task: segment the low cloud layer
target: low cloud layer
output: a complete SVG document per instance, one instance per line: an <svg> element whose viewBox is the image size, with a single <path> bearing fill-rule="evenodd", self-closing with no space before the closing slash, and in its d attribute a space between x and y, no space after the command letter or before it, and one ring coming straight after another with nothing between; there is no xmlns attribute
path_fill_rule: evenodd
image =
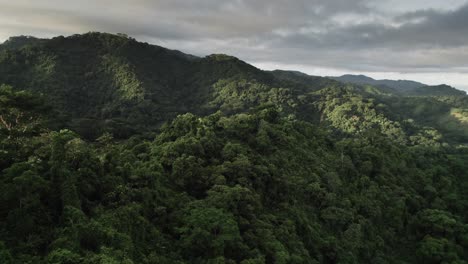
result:
<svg viewBox="0 0 468 264"><path fill-rule="evenodd" d="M280 0L158 0L154 1L144 0L121 1L101 0L66 1L57 0L43 1L18 0L14 1L0 0L0 42L13 35L32 35L42 37L97 31L126 33L138 39L199 55L222 52L237 56L260 67L269 69L278 68L298 69L312 74L329 75L348 73L365 73L375 77L408 78L430 83L447 83L462 88L468 87L468 0L390 0L386 1L372 0L298 0L294 1Z"/></svg>

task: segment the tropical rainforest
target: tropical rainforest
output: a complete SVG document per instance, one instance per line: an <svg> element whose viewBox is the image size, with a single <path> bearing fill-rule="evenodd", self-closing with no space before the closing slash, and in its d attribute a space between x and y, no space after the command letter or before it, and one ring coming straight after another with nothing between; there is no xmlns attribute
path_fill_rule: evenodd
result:
<svg viewBox="0 0 468 264"><path fill-rule="evenodd" d="M123 34L92 33L46 39L14 36L0 46L0 262L5 264L172 263L239 263L244 264L277 263L428 263L468 264L468 95L446 85L400 88L319 77L291 71L262 71L234 57L221 54L199 57L137 41Z"/></svg>

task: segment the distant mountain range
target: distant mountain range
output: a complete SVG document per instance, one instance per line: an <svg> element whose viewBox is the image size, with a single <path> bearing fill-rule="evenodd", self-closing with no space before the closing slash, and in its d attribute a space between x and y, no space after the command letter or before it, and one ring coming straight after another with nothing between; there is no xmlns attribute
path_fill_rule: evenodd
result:
<svg viewBox="0 0 468 264"><path fill-rule="evenodd" d="M61 36L50 39L43 39L27 36L12 37L0 45L0 83L42 94L50 99L50 103L66 117L69 127L88 138L95 138L107 130L116 136L127 137L138 131L149 131L181 114L188 112L204 115L218 111L233 113L244 111L263 103L281 104L285 113L293 114L309 121L327 120L319 106L321 100L331 100L322 96L325 91L341 94L345 91L386 100L383 96L400 97L428 97L465 96L465 92L446 85L432 86L413 81L376 80L363 75L348 75L328 78L308 75L297 71L263 71L234 57L222 54L215 54L204 57L198 57L162 47L139 42L123 34L88 33L83 35ZM431 114L433 118L450 115L450 108L464 109L466 106L447 106ZM391 102L385 102L390 108L383 113L391 120L400 109L393 109ZM418 116L418 120L425 122L420 125L437 127L438 123L426 122L427 117ZM407 107L418 109L420 103L412 98ZM337 122L334 126L343 126L342 122ZM466 116L460 110L459 118ZM439 100L431 105L441 104Z"/></svg>
<svg viewBox="0 0 468 264"><path fill-rule="evenodd" d="M341 82L362 85L370 85L374 86L379 87L390 92L395 93L402 95L412 95L416 96L421 95L430 95L434 96L447 95L464 95L467 93L450 86L444 84L438 85L433 86L418 82L409 80L390 80L386 79L382 80L376 80L370 77L363 75L352 75L348 74L343 76L335 77L328 77Z"/></svg>
<svg viewBox="0 0 468 264"><path fill-rule="evenodd" d="M390 79L377 80L364 75L357 75L348 74L337 77L327 77L340 82L361 85L370 85L378 87L384 91L389 93L410 96L432 96L455 95L466 95L466 92L444 84L438 85L428 85L420 82L409 80L388 80ZM5 50L9 50L20 49L27 46L31 46L47 42L49 40L34 37L32 36L15 36L10 38L2 44L0 46L0 51ZM313 76L297 71L288 71L276 70L271 73L284 76L286 73L293 79L300 80L302 83L310 78L316 80L320 77ZM198 58L192 55L183 53L178 51L171 51L190 60L194 60ZM129 37L121 34L118 36L127 38Z"/></svg>

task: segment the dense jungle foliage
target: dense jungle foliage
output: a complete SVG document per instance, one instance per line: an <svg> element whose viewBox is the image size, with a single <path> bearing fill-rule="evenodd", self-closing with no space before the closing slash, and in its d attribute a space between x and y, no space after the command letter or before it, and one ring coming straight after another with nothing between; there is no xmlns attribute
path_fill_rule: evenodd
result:
<svg viewBox="0 0 468 264"><path fill-rule="evenodd" d="M121 34L89 33L47 40L17 37L0 46L0 226L0 261L7 264L31 263L243 263L468 263L468 97L441 86L418 90L418 95L403 95L381 87L353 84L287 71L262 71L233 57L219 54L201 58L137 41Z"/></svg>

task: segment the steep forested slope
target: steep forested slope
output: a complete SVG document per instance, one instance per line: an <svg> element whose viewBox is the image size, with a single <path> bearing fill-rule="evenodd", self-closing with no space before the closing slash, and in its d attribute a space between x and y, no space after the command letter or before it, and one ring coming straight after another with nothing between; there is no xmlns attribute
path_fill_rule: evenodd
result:
<svg viewBox="0 0 468 264"><path fill-rule="evenodd" d="M236 58L225 55L212 55L202 58L139 42L122 35L91 33L36 42L0 52L0 108L0 258L3 263L376 263L465 263L468 258L468 149L468 99L465 95L403 96L369 85L354 85L288 71L264 72Z"/></svg>
<svg viewBox="0 0 468 264"><path fill-rule="evenodd" d="M221 79L267 79L271 76L235 58L223 55L213 55L202 59L160 47L137 42L125 36L116 36L108 34L90 33L91 34L71 36L67 38L59 37L38 45L30 45L20 49L7 50L0 55L0 82L15 87L45 94L56 107L69 115L73 128L94 132L87 137L95 137L106 128L127 137L136 131L146 128L151 128L174 117L179 113L197 111L210 92L210 86Z"/></svg>

